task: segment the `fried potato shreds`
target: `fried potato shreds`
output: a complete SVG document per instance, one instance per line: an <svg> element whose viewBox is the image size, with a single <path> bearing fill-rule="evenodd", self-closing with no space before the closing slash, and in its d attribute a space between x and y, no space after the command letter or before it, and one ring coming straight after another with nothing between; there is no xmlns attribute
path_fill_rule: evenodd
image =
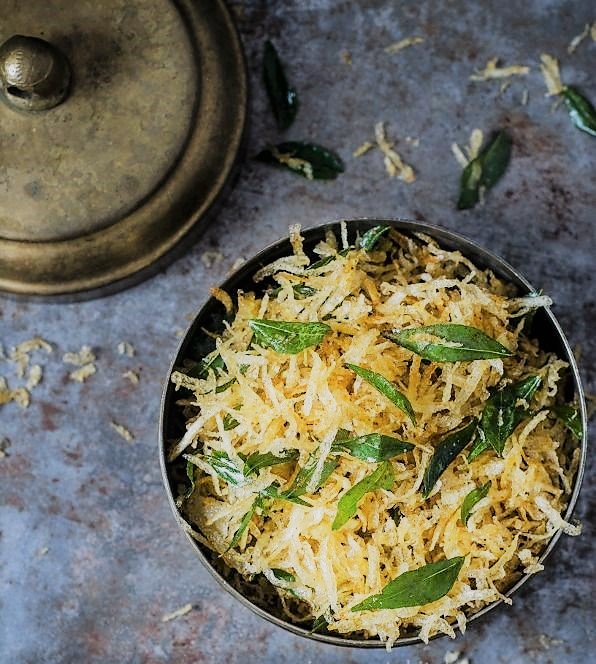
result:
<svg viewBox="0 0 596 664"><path fill-rule="evenodd" d="M497 57L489 60L483 70L478 70L468 78L472 81L485 81L495 79L500 79L518 75L527 75L531 69L527 66L523 65L514 65L503 67L498 66L499 58Z"/></svg>
<svg viewBox="0 0 596 664"><path fill-rule="evenodd" d="M547 92L545 96L555 96L560 94L563 90L563 86L561 80L558 60L549 54L543 53L541 56L541 64L540 66L544 79L547 88Z"/></svg>
<svg viewBox="0 0 596 664"><path fill-rule="evenodd" d="M117 345L117 350L120 355L124 355L128 357L134 357L136 353L136 350L133 345L126 341L122 341Z"/></svg>
<svg viewBox="0 0 596 664"><path fill-rule="evenodd" d="M126 427L121 424L116 422L117 421L111 420L110 425L116 432L120 436L127 442L131 442L134 440L134 436Z"/></svg>
<svg viewBox="0 0 596 664"><path fill-rule="evenodd" d="M596 22L591 23L593 24L586 23L582 32L575 36L570 42L567 48L568 54L573 54L580 44L590 35L592 35L592 39L596 41Z"/></svg>
<svg viewBox="0 0 596 664"><path fill-rule="evenodd" d="M540 572L539 557L555 531L577 534L580 528L562 518L573 488L580 452L577 442L550 410L563 399L566 363L525 335L518 314L532 304L493 274L423 235L407 236L390 229L371 250L342 248L347 244L327 234L313 253L331 259L296 275L283 266L302 265L302 256L288 256L264 268L280 290L238 292L236 314L216 340L214 351L224 365L203 379L187 375L181 366L172 374L172 381L180 390L179 412L186 420L185 434L168 442L168 459L183 478L193 464L195 490L188 497L189 484L180 486L177 502L192 535L248 580L254 578L251 590L267 599L279 594L286 619L306 621L325 614L330 633L378 637L390 645L401 635L415 631L422 639L466 629L466 616L501 598L521 572ZM468 462L469 446L447 466L426 500L421 490L430 459L440 439L483 413L488 398L500 387L539 375L543 382L528 404L529 412L506 440L502 458L490 449ZM451 362L427 361L384 336L388 330L449 323L476 327L513 352L511 357ZM351 611L354 606L408 570L456 556L466 557L455 583L445 596L427 605L375 611ZM390 488L367 493L358 503L356 513L339 529L332 528L341 498L379 465L333 449L336 433L343 429L353 438L377 433L412 442L414 449L388 460L396 479ZM294 355L276 351L265 343L249 343L254 336L248 321L258 318L306 323L323 322L331 328L322 340ZM381 393L346 367L350 363L380 374L408 398L416 415L416 424ZM263 467L255 474L243 475L245 460L254 454L278 456L290 451L296 458L282 464ZM303 478L305 506L271 497L289 490L307 463L311 473ZM490 488L465 525L459 515L465 496L490 481ZM231 482L219 474L209 458L223 462L235 473ZM481 141L477 133L471 142L465 158L473 156ZM280 580L272 570L281 570L294 581ZM298 298L293 289L298 282L305 288ZM294 236L295 249L304 251ZM241 523L246 526L235 542Z"/></svg>
<svg viewBox="0 0 596 664"><path fill-rule="evenodd" d="M375 125L375 137L379 148L384 156L384 161L387 172L392 177L397 177L407 183L411 183L415 181L416 177L413 168L402 160L401 156L393 149L393 144L387 140L384 123L380 122Z"/></svg>
<svg viewBox="0 0 596 664"><path fill-rule="evenodd" d="M462 150L456 143L452 143L451 150L459 164L464 168L468 165L468 163L477 157L480 151L484 139L483 132L479 129L474 129L471 134L468 145Z"/></svg>
<svg viewBox="0 0 596 664"><path fill-rule="evenodd" d="M162 622L168 622L176 619L185 615L190 612L193 608L192 604L189 603L165 615L162 618Z"/></svg>
<svg viewBox="0 0 596 664"><path fill-rule="evenodd" d="M404 49L417 44L422 43L425 41L424 37L418 36L412 36L398 41L388 46L384 49L386 53L390 54L394 54Z"/></svg>

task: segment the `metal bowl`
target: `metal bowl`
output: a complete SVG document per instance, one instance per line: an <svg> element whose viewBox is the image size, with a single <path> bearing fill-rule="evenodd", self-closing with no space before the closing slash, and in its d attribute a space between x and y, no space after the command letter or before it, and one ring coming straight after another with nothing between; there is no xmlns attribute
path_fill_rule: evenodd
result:
<svg viewBox="0 0 596 664"><path fill-rule="evenodd" d="M175 517L200 560L220 585L244 605L263 618L297 635L335 645L370 648L386 647L378 638L360 639L328 634L312 633L275 615L275 605L258 605L250 597L250 585L211 552L203 547L189 535L174 499L175 469L166 463L165 442L182 436L184 423L175 404L176 397L170 378L173 369L189 356L205 355L214 345L200 329L217 331L222 328L222 306L211 297L200 310L182 338L167 375L162 397L159 436L159 454L162 475L169 503ZM394 219L356 219L347 221L349 239L353 240L357 232L361 233L380 223L390 225L404 234L425 233L446 248L460 251L481 268L489 268L500 278L516 286L520 294L526 294L535 290L523 276L499 257L458 234L423 222ZM576 362L569 344L558 322L550 310L544 308L539 310L533 320L532 335L538 338L543 349L552 351L569 363L571 381L567 385L568 399L575 398L581 411L583 434L581 444L581 456L571 495L564 517L567 521L571 518L578 496L584 471L587 446L587 417L584 395ZM260 291L251 278L256 271L275 260L292 252L289 240L284 238L260 252L229 277L221 287L233 295L238 289ZM340 221L303 230L304 246L307 253L332 229L339 237ZM526 583L531 575L521 575L503 595L510 597ZM555 546L561 534L559 530L549 541L539 559L542 564ZM468 617L469 622L487 614L502 603L499 599ZM406 635L395 642L395 646L411 645L421 642L417 635ZM234 585L239 586L246 594L238 590Z"/></svg>

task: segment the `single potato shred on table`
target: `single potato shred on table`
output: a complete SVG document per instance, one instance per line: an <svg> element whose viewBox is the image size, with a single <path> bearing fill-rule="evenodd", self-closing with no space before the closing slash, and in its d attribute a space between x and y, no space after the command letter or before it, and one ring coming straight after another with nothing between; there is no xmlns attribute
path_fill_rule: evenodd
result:
<svg viewBox="0 0 596 664"><path fill-rule="evenodd" d="M246 578L255 581L255 592L279 594L284 619L309 629L386 641L389 646L403 635L417 635L425 641L439 632L455 637L455 627L465 630L466 618L497 599L522 575L542 571L539 556L557 530L579 535L580 527L562 520L580 457L581 427L575 405L565 402L566 363L527 336L534 310L551 302L537 292L522 297L488 270L479 269L459 252L446 250L425 235L406 236L386 226L377 226L349 246L344 226L341 239L330 233L315 249L319 259L313 262L303 250L299 227L290 228L293 255L278 260L255 275L256 292L213 293L229 311L224 331L215 338L215 349L200 361L178 368L170 377L178 388L187 431L181 439L169 442L169 463L186 464L186 484L180 484L177 504L194 537Z"/></svg>

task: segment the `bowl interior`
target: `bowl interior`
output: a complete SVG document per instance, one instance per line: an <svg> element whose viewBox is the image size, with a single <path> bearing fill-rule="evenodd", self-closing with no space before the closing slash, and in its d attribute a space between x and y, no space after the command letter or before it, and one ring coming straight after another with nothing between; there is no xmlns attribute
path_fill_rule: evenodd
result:
<svg viewBox="0 0 596 664"><path fill-rule="evenodd" d="M221 332L225 316L223 305L211 297L200 310L183 337L168 374L162 401L160 432L160 457L163 477L170 504L181 525L179 513L174 501L177 485L182 482L185 474L184 462L167 464L165 458L165 442L179 439L185 431L185 420L175 402L179 397L169 380L172 370L186 359L200 360L216 346L214 340L202 331ZM359 219L347 222L349 243L353 244L357 235L380 223L390 225L400 232L412 236L421 233L430 236L447 249L458 250L480 268L489 268L500 278L514 285L522 295L535 290L525 278L503 260L464 237L436 226L416 221L398 220ZM220 584L241 602L266 619L296 634L338 645L358 647L386 647L379 639L362 639L326 634L312 633L279 617L281 613L275 600L258 602L253 586L190 536L185 529L188 538L196 550L201 560ZM574 399L580 406L583 424L582 451L573 491L565 515L566 520L570 518L579 492L585 460L587 424L584 399L577 366L570 347L558 323L549 309L539 309L533 319L529 334L538 339L543 349L554 352L570 364L569 378L564 387L568 401ZM288 238L270 246L248 261L220 287L234 297L238 290L262 292L272 283L269 279L256 285L251 278L259 269L293 252ZM310 256L315 245L325 237L325 233L330 230L340 237L340 221L303 230L304 249ZM418 637L413 634L402 637L395 642L395 646L419 643ZM497 600L469 617L468 622L485 614L501 602ZM505 594L512 595L530 576L521 575ZM560 532L554 535L540 557L543 562L559 538Z"/></svg>

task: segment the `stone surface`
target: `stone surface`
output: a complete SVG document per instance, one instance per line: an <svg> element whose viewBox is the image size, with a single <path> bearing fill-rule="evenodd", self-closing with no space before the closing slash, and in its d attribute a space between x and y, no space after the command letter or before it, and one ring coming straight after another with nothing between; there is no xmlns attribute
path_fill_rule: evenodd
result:
<svg viewBox="0 0 596 664"><path fill-rule="evenodd" d="M596 99L593 77L596 44L586 41L570 57L565 46L593 18L590 3L531 0L525 3L482 2L393 3L320 0L248 0L232 4L245 45L251 78L252 102L247 150L235 187L203 239L165 272L131 290L90 303L59 305L0 301L0 337L6 349L38 333L55 345L52 356L34 355L45 371L26 411L13 403L0 407L0 438L10 441L0 465L0 661L8 663L71 662L183 663L314 662L318 663L441 663L447 651L461 651L474 663L539 662L586 663L594 653L594 470L588 467L576 514L585 524L581 538L562 538L544 573L529 582L510 607L502 607L453 642L447 638L390 652L340 649L293 636L258 618L222 591L200 565L172 519L161 482L156 441L161 388L180 333L208 295L208 287L222 281L231 265L285 234L289 222L308 225L345 216L399 216L423 218L461 232L504 257L555 300L555 312L572 343L581 347L581 366L587 391L596 392L594 320L594 139L572 127L564 109L552 110L536 63L542 51L561 58L564 81L580 85L589 97ZM475 126L486 131L507 126L515 142L509 170L481 207L467 213L454 210L460 169L450 153L451 142L465 143ZM337 150L346 162L346 173L332 183L310 182L249 159L267 140L312 139ZM282 136L276 130L261 84L260 58L264 39L272 38L287 64L288 76L299 91L302 105L295 125ZM380 155L371 153L355 161L350 155L381 120L419 176L412 186L386 177ZM530 64L532 72L499 95L499 82L471 83L467 76L497 54L505 64ZM62 354L90 344L97 354L97 373L81 384L70 381ZM426 42L393 55L384 54L384 46L414 33L426 36ZM190 602L194 610L177 620L163 623L162 616ZM15 386L22 384L10 363L0 360L0 372ZM136 440L126 443L109 424L113 420L133 431ZM116 345L126 339L137 349L134 357L119 356ZM141 375L138 387L121 375L130 368ZM224 258L210 267L207 252L221 252ZM406 135L421 139L418 148L404 141ZM342 62L343 49L351 51L352 65ZM520 104L524 87L529 90L529 105Z"/></svg>

